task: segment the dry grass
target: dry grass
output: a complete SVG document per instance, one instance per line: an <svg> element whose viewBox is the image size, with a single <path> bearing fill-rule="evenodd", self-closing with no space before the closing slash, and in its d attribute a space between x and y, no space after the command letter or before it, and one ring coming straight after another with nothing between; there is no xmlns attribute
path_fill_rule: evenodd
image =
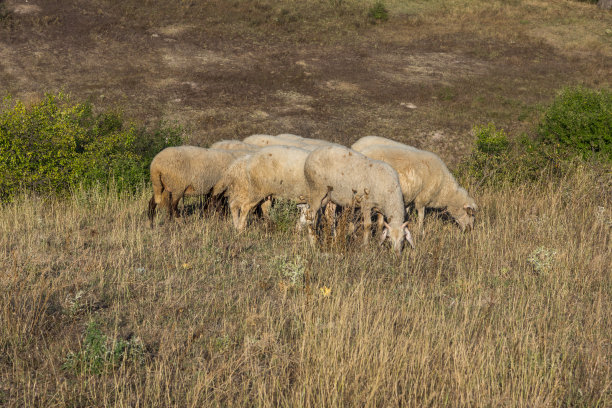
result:
<svg viewBox="0 0 612 408"><path fill-rule="evenodd" d="M144 214L149 192L122 198L98 190L77 192L69 199L25 197L0 209L0 402L5 406L323 406L608 406L612 405L612 305L611 246L612 204L605 179L584 167L560 181L474 192L482 210L473 233L462 235L455 226L432 213L426 219L426 236L418 239L416 250L406 250L400 259L375 247L326 252L310 249L305 236L258 221L238 237L222 214L191 215L171 225L161 216L154 230L149 228ZM62 368L68 354L85 348L84 329L93 320L110 341L129 340L143 345L143 354L107 367L101 374Z"/></svg>
<svg viewBox="0 0 612 408"><path fill-rule="evenodd" d="M150 192L120 198L101 190L79 191L62 199L27 196L0 207L0 406L418 406L612 406L612 242L612 202L608 168L606 184L594 170L583 168L560 181L474 192L482 211L475 230L465 235L433 213L426 218L427 234L399 258L374 246L365 249L352 245L313 251L304 236L279 223L256 222L238 237L223 214L191 215L173 225L163 219L151 231L144 215ZM204 144L254 133L294 133L348 143L367 134L389 136L440 153L448 163L455 163L471 149L471 126L492 121L513 135L532 129L542 108L562 85L611 86L612 15L580 2L532 0L476 1L458 0L386 1L391 18L386 23L372 26L364 16L373 1L333 0L135 1L75 1L47 2L0 20L1 90L31 102L59 88L104 108L118 106L145 123L171 118L185 125L192 143ZM111 351L124 342L138 346L133 356L122 352L112 365L105 354L102 373L93 372L87 359L72 367L66 357L88 351L90 322L96 322Z"/></svg>

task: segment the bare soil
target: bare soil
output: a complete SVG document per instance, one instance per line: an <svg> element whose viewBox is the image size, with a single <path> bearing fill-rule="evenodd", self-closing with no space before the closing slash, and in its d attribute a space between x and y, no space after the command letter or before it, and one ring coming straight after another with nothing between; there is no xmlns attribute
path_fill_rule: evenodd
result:
<svg viewBox="0 0 612 408"><path fill-rule="evenodd" d="M567 29L568 23L555 23L548 10L541 28L525 21L515 8L473 10L428 14L393 14L386 23L370 24L358 8L331 9L333 2L312 1L311 7L279 8L272 2L259 1L207 2L146 2L9 0L3 4L4 16L0 21L0 94L10 94L27 102L37 101L46 92L64 91L79 100L90 99L97 108L117 108L139 123L152 124L162 120L175 121L185 127L189 143L207 145L219 139L242 138L253 133L290 133L348 143L370 133L386 136L438 152L452 165L471 149L473 125L491 122L506 129L513 135L530 131L542 108L561 86L583 84L595 87L609 87L612 76L612 43L603 31L598 43L589 38L568 49L556 34ZM576 12L600 28L612 21L609 14L579 3ZM544 12L526 8L520 12L538 16Z"/></svg>

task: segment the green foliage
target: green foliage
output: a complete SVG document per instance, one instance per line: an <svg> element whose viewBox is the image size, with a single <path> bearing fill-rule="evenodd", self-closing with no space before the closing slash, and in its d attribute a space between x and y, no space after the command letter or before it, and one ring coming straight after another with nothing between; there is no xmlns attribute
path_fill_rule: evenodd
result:
<svg viewBox="0 0 612 408"><path fill-rule="evenodd" d="M503 170L501 164L508 161L509 151L508 152L509 140L503 129L497 130L493 122L487 125L473 127L473 132L476 136L475 147L471 155L467 161L463 163L462 171L476 180L484 180Z"/></svg>
<svg viewBox="0 0 612 408"><path fill-rule="evenodd" d="M506 183L523 183L548 177L559 178L584 159L594 159L602 163L612 161L612 94L607 91L595 91L582 88L565 88L544 113L541 123L537 127L537 134L535 138L530 138L524 135L516 139L510 139L503 130L499 130L491 123L485 126L477 126L473 129L476 139L472 155L458 167L458 176L470 178L480 184L499 187Z"/></svg>
<svg viewBox="0 0 612 408"><path fill-rule="evenodd" d="M0 22L4 20L8 20L11 16L10 12L7 9L4 3L0 3Z"/></svg>
<svg viewBox="0 0 612 408"><path fill-rule="evenodd" d="M288 200L275 200L274 204L270 210L270 219L278 230L285 232L290 231L295 227L299 216L295 202Z"/></svg>
<svg viewBox="0 0 612 408"><path fill-rule="evenodd" d="M384 21L388 20L388 11L385 5L382 1L378 1L371 6L368 12L368 17L372 23L376 23L378 21Z"/></svg>
<svg viewBox="0 0 612 408"><path fill-rule="evenodd" d="M90 321L85 330L83 343L80 352L69 352L62 366L63 369L72 371L76 374L83 373L101 374L108 370L118 366L124 362L129 360L134 361L139 361L143 359L144 355L144 347L138 339L109 341L108 337L102 333L98 326L94 321Z"/></svg>
<svg viewBox="0 0 612 408"><path fill-rule="evenodd" d="M542 142L559 150L564 150L569 153L579 155L585 158L596 156L612 162L612 93L606 90L596 91L580 87L563 89L558 96L544 114L538 130L538 134Z"/></svg>
<svg viewBox="0 0 612 408"><path fill-rule="evenodd" d="M51 192L60 193L81 184L86 186L98 183L107 183L111 180L115 181L119 190L132 189L147 179L149 162L157 152L165 147L181 143L180 129L161 126L151 132L132 125L126 125L121 114L116 112L94 113L90 103L72 104L66 96L61 93L57 95L48 94L40 103L28 108L21 102L8 97L3 100L0 112L0 200L10 200L21 189L44 193Z"/></svg>
<svg viewBox="0 0 612 408"><path fill-rule="evenodd" d="M507 153L509 144L509 140L503 129L497 130L492 122L485 126L476 126L473 130L476 137L476 150L488 156L497 158L501 157Z"/></svg>
<svg viewBox="0 0 612 408"><path fill-rule="evenodd" d="M299 287L303 286L305 277L306 267L305 261L299 254L292 258L286 255L277 257L274 260L274 264L280 275L288 280L290 285L294 287Z"/></svg>
<svg viewBox="0 0 612 408"><path fill-rule="evenodd" d="M522 183L539 179L544 175L550 176L563 174L566 169L571 165L571 160L567 157L555 152L548 147L530 139L525 135L515 140L510 140L503 129L497 129L493 123L487 125L474 127L473 131L476 137L474 148L471 155L459 166L458 177L469 177L480 185L484 185L501 187L506 183Z"/></svg>

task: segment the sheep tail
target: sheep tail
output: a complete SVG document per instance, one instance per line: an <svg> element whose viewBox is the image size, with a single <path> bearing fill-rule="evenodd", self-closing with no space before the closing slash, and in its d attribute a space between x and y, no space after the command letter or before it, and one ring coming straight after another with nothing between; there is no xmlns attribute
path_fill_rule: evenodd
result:
<svg viewBox="0 0 612 408"><path fill-rule="evenodd" d="M161 179L161 172L152 168L151 171L151 178L153 189L153 194L149 202L148 211L147 212L151 227L153 227L153 220L155 216L156 211L156 207L162 202L163 196L164 186Z"/></svg>
<svg viewBox="0 0 612 408"><path fill-rule="evenodd" d="M152 200L158 205L162 202L163 198L164 187L161 176L162 176L160 171L152 168L151 171L151 180L153 188L153 196Z"/></svg>

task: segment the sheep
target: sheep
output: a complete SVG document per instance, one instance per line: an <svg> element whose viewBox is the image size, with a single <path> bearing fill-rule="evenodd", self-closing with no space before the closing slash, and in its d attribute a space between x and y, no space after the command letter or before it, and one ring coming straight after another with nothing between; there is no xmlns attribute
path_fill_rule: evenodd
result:
<svg viewBox="0 0 612 408"><path fill-rule="evenodd" d="M378 136L365 136L360 139L351 146L351 149L360 152L367 147L374 145L387 145L403 147L407 147L408 145L386 138Z"/></svg>
<svg viewBox="0 0 612 408"><path fill-rule="evenodd" d="M325 206L329 201L342 206L348 206L358 202L363 216L364 228L363 243L367 244L370 238L371 212L373 208L388 218L381 239L381 244L388 236L391 240L393 249L397 252L401 251L405 239L414 247L411 235L404 221L404 204L397 173L392 167L383 162L371 159L359 153L340 145L333 144L328 146L322 146L313 151L307 158L304 164L304 174L309 189L307 202L309 206L308 215L310 243L315 243L315 229L321 207Z"/></svg>
<svg viewBox="0 0 612 408"><path fill-rule="evenodd" d="M331 142L321 139L307 138L296 135L290 134L280 134L276 136L278 139L287 140L298 142L300 142L306 145L312 145L317 146L333 144Z"/></svg>
<svg viewBox="0 0 612 408"><path fill-rule="evenodd" d="M210 146L211 149L230 150L238 150L255 151L260 149L260 147L237 140L223 140L216 142Z"/></svg>
<svg viewBox="0 0 612 408"><path fill-rule="evenodd" d="M243 142L263 147L272 146L276 146L280 145L301 148L307 150L314 150L317 146L305 143L301 141L297 140L292 140L289 138L280 138L275 136L267 135L253 135L244 139Z"/></svg>
<svg viewBox="0 0 612 408"><path fill-rule="evenodd" d="M178 203L183 196L207 195L228 166L236 159L250 152L243 150L221 150L209 149L193 146L178 146L167 148L158 153L153 159L150 166L150 175L153 188L153 194L149 204L148 215L151 227L153 227L153 220L157 205L167 206L171 221L174 216L179 216L178 209Z"/></svg>
<svg viewBox="0 0 612 408"><path fill-rule="evenodd" d="M229 168L213 188L213 195L217 196L225 192L228 198L234 226L238 231L242 231L246 228L248 214L255 205L271 196L277 198L292 200L301 203L305 203L305 195L308 191L304 176L304 163L310 151L295 147L283 146L270 146L235 161Z"/></svg>
<svg viewBox="0 0 612 408"><path fill-rule="evenodd" d="M474 218L478 208L474 200L457 182L444 163L436 154L409 146L379 145L373 145L360 150L363 154L373 159L384 161L393 167L398 173L405 204L413 202L418 214L418 227L423 235L424 212L426 208L446 208L463 231L473 228Z"/></svg>

